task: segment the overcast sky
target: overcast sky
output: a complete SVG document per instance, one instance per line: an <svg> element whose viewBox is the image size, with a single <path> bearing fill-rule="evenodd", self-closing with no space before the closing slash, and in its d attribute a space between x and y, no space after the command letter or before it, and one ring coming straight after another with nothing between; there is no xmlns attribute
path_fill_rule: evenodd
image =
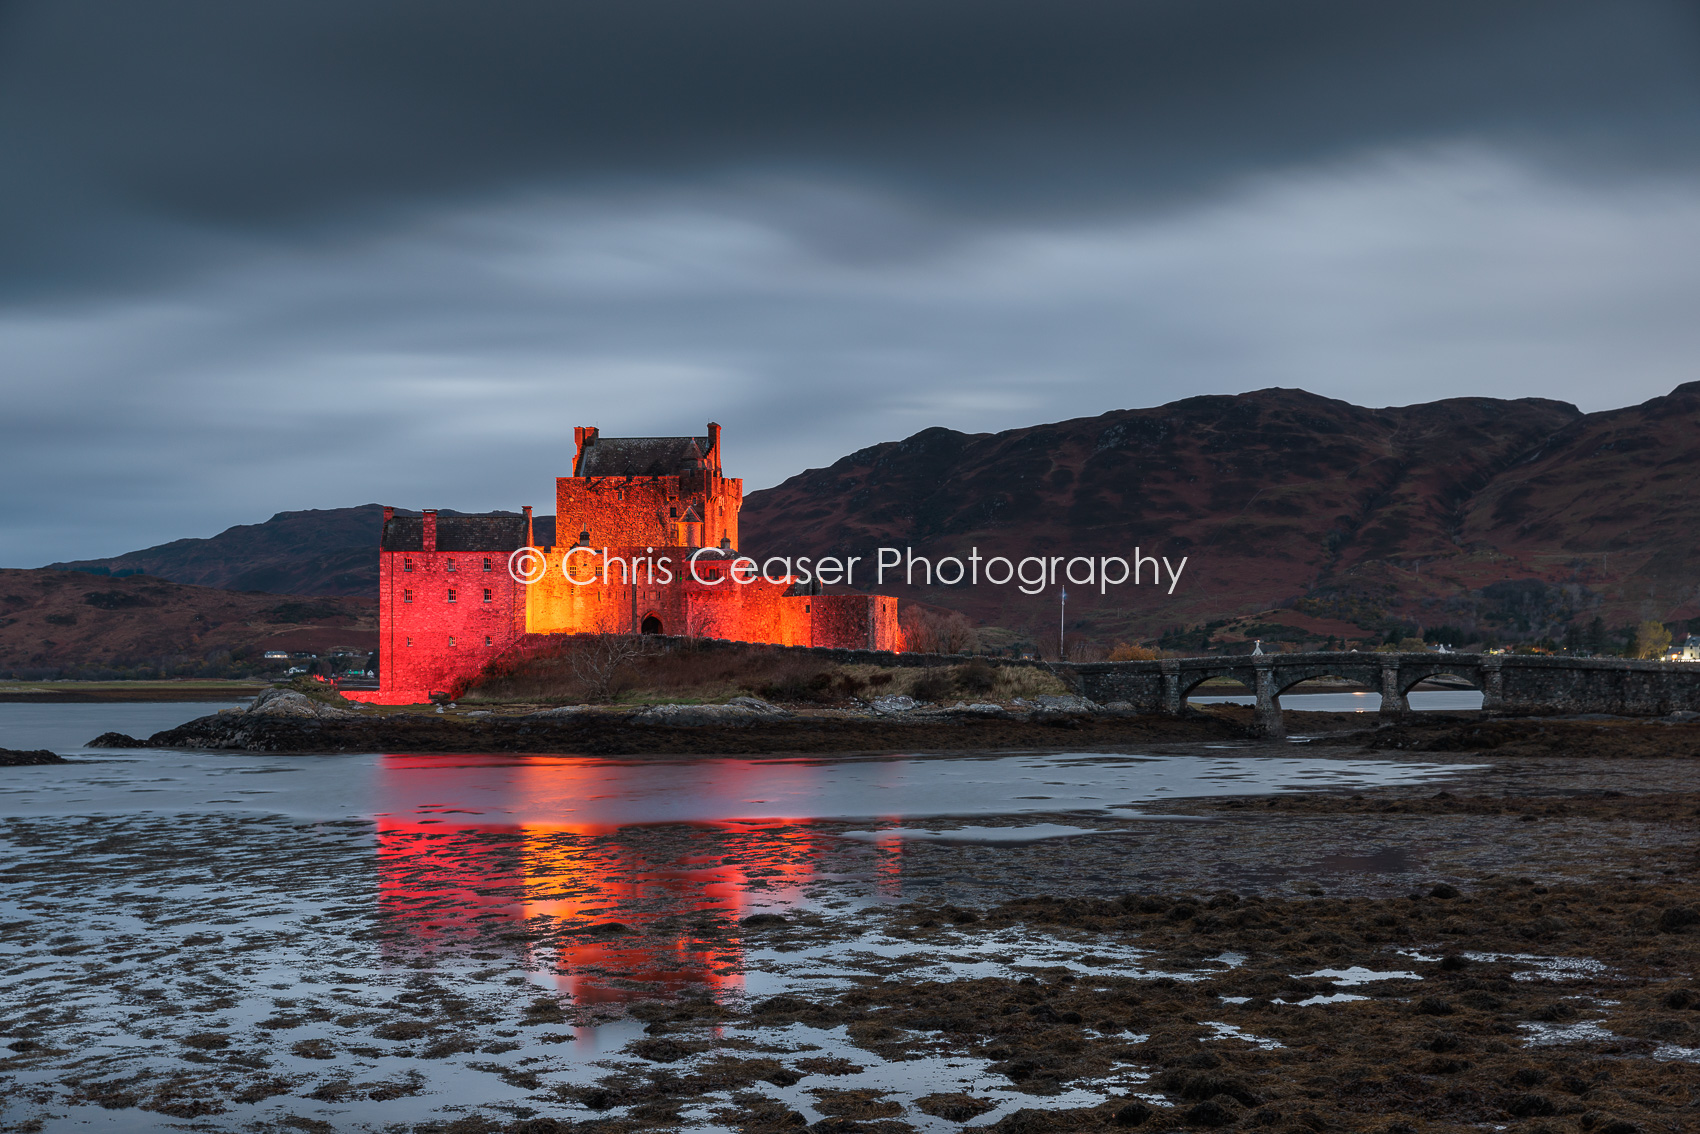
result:
<svg viewBox="0 0 1700 1134"><path fill-rule="evenodd" d="M711 418L725 425L727 470L753 489L932 425L987 431L1213 394L1289 385L1371 406L1463 395L1547 396L1595 410L1642 401L1700 376L1700 23L1692 2L1197 0L393 0L0 0L0 505L0 567L108 555L297 509L382 501L412 507L552 509L552 477L568 472L575 423L620 436L696 432Z"/></svg>

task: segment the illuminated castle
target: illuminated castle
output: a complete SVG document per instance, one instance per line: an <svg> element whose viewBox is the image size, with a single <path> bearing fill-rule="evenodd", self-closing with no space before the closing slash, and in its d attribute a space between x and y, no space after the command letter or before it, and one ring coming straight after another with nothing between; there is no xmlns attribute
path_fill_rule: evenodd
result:
<svg viewBox="0 0 1700 1134"><path fill-rule="evenodd" d="M540 547L529 506L518 516L510 513L402 516L387 507L380 547L380 690L360 698L389 705L424 702L433 692L455 696L502 651L537 644L549 635L582 633L663 634L778 644L890 650L902 649L895 598L861 594L822 594L820 584L841 581L822 558L818 576L779 557L757 563L737 550L742 481L722 474L720 426L711 422L702 437L603 438L595 428L576 427L572 476L557 478L555 537Z"/></svg>

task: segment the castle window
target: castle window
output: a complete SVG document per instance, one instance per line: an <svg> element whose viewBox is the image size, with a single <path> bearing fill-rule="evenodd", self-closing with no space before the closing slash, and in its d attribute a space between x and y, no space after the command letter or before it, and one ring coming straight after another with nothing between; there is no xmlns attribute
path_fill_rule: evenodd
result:
<svg viewBox="0 0 1700 1134"><path fill-rule="evenodd" d="M486 587L483 591L483 601L487 603L492 601L492 590Z"/></svg>
<svg viewBox="0 0 1700 1134"><path fill-rule="evenodd" d="M413 560L409 557L405 557L403 563L403 568L404 572L411 572L414 570L413 565Z"/></svg>
<svg viewBox="0 0 1700 1134"><path fill-rule="evenodd" d="M413 603L413 592L409 587L408 589L404 589L403 598L404 603Z"/></svg>
<svg viewBox="0 0 1700 1134"><path fill-rule="evenodd" d="M484 572L490 572L492 569L492 560L489 556L482 559Z"/></svg>
<svg viewBox="0 0 1700 1134"><path fill-rule="evenodd" d="M452 648L456 645L456 639L451 635L448 639L448 646Z"/></svg>
<svg viewBox="0 0 1700 1134"><path fill-rule="evenodd" d="M493 645L492 637L487 635L484 642L485 646L489 647Z"/></svg>
<svg viewBox="0 0 1700 1134"><path fill-rule="evenodd" d="M624 490L622 489L616 489L616 499L619 501L623 501L625 497Z"/></svg>
<svg viewBox="0 0 1700 1134"><path fill-rule="evenodd" d="M678 510L676 506L670 508L670 517L675 519L678 518Z"/></svg>
<svg viewBox="0 0 1700 1134"><path fill-rule="evenodd" d="M413 643L411 637L406 637L405 642L406 646L411 647Z"/></svg>
<svg viewBox="0 0 1700 1134"><path fill-rule="evenodd" d="M456 569L455 564L455 560L451 559L447 559L445 568L447 572L454 572Z"/></svg>
<svg viewBox="0 0 1700 1134"><path fill-rule="evenodd" d="M447 594L447 601L454 604L457 600L457 594L455 588L449 588Z"/></svg>

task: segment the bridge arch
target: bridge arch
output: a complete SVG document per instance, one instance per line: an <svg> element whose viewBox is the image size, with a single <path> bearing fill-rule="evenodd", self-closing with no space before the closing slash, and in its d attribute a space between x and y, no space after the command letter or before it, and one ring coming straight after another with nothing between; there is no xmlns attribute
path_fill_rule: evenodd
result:
<svg viewBox="0 0 1700 1134"><path fill-rule="evenodd" d="M1485 690L1485 678L1478 662L1447 662L1437 661L1432 663L1426 662L1403 662L1398 669L1400 692L1407 695L1412 688L1427 678L1439 675L1451 675L1468 681L1474 689Z"/></svg>
<svg viewBox="0 0 1700 1134"><path fill-rule="evenodd" d="M1178 695L1183 704L1199 687L1208 681L1219 678L1226 678L1234 681L1242 686L1247 694L1255 695L1256 689L1255 673L1247 666L1223 666L1190 671L1180 675Z"/></svg>
<svg viewBox="0 0 1700 1134"><path fill-rule="evenodd" d="M1297 667L1282 667L1275 670L1275 696L1279 697L1294 687L1307 681L1325 677L1343 678L1373 690L1378 690L1381 682L1381 666L1365 663L1339 663Z"/></svg>

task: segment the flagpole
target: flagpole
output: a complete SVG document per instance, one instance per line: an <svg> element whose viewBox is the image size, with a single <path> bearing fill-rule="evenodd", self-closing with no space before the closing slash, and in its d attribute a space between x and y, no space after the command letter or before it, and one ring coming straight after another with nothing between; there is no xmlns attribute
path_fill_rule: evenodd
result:
<svg viewBox="0 0 1700 1134"><path fill-rule="evenodd" d="M1059 619L1059 662L1066 660L1065 643L1066 598L1066 586L1060 590Z"/></svg>

